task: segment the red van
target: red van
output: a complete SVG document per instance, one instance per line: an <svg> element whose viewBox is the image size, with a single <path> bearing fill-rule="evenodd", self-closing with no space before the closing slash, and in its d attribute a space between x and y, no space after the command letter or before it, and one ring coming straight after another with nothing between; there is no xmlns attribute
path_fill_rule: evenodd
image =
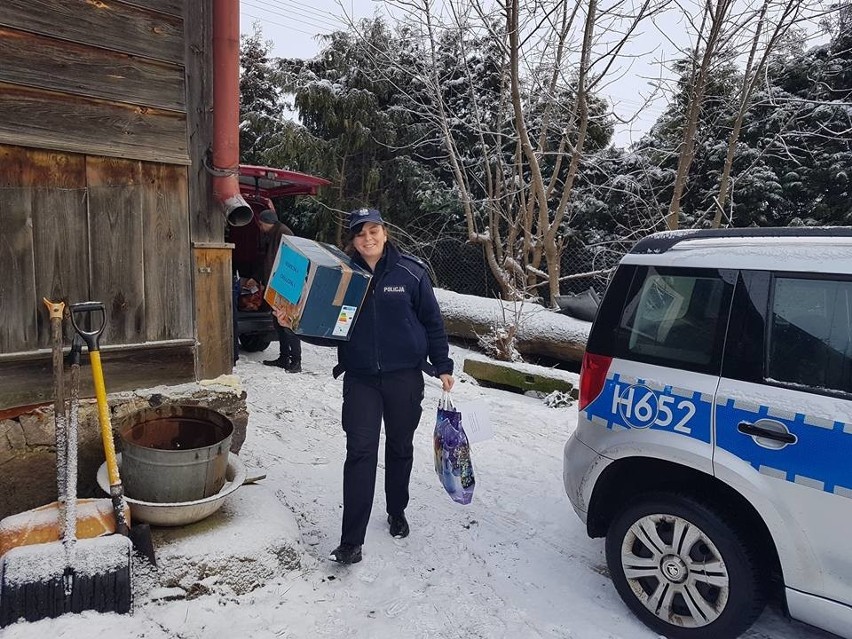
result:
<svg viewBox="0 0 852 639"><path fill-rule="evenodd" d="M241 194L251 207L254 214L250 223L240 227L227 227L227 240L235 245L232 256L233 274L248 278L261 279L264 257L261 241L262 232L260 228L258 215L265 209L275 209L273 200L282 196L305 195L315 195L320 187L330 183L327 179L284 169L246 165L240 165L239 181ZM235 308L235 330L240 348L249 352L265 350L276 337L268 307L262 303L256 310L243 310Z"/></svg>

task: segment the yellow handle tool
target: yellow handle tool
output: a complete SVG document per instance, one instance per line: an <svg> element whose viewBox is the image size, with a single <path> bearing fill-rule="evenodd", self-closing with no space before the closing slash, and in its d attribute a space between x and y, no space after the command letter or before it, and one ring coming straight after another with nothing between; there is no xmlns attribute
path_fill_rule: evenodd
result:
<svg viewBox="0 0 852 639"><path fill-rule="evenodd" d="M125 513L126 504L118 467L109 412L100 352L99 339L105 328L105 308L102 302L82 302L71 305L71 321L76 331L86 343L92 369L92 374L97 403L100 429L110 483L110 495L112 499L116 518L116 530L121 534L128 535L129 526ZM78 316L87 313L91 321L97 324L96 328L84 329L78 322Z"/></svg>
<svg viewBox="0 0 852 639"><path fill-rule="evenodd" d="M99 350L94 350L89 352L99 417L99 421L105 454L110 485L113 486L121 484L112 432L112 428L109 413L101 358Z"/></svg>
<svg viewBox="0 0 852 639"><path fill-rule="evenodd" d="M71 304L71 321L76 331L86 343L89 354L97 403L100 429L107 467L117 532L129 536L135 549L147 558L151 564L156 565L156 560L150 530L147 524L137 524L131 527L126 515L128 511L118 466L107 400L99 343L99 339L104 330L106 322L106 315L104 303L91 301ZM97 320L97 313L100 313L100 321L96 328L85 330L78 324L75 315L87 312L93 327Z"/></svg>

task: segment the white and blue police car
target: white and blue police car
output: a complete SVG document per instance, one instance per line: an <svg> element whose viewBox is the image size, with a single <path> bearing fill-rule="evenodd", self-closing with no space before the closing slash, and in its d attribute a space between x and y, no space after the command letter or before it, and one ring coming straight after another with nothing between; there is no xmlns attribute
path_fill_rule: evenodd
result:
<svg viewBox="0 0 852 639"><path fill-rule="evenodd" d="M573 506L593 537L605 536L606 559L614 585L627 606L649 627L669 638L722 639L737 637L751 625L770 598L780 602L792 618L852 639L852 262L852 227L708 230L657 233L638 242L616 269L595 318L582 364L578 425L564 449L564 485Z"/></svg>

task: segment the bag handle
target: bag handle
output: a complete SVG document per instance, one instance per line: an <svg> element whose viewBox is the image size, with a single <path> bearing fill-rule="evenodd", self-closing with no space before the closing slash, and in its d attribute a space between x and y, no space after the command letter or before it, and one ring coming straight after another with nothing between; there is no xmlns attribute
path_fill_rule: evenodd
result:
<svg viewBox="0 0 852 639"><path fill-rule="evenodd" d="M449 391L442 391L442 395L438 402L438 408L443 410L454 411L456 410Z"/></svg>

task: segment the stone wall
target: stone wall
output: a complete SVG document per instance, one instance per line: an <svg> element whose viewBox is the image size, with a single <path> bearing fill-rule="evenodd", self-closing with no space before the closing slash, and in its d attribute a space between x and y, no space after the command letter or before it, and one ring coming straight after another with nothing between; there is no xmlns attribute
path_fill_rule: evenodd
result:
<svg viewBox="0 0 852 639"><path fill-rule="evenodd" d="M0 420L0 518L53 502L57 499L54 417L52 404L36 408L15 418ZM164 404L198 405L215 410L229 418L234 424L231 452L238 453L245 439L248 420L246 395L235 376L227 375L213 380L175 386L166 386L113 394L107 397L113 430L123 417L139 410ZM96 484L96 473L104 459L95 399L85 399L80 401L78 449L78 497L100 497L105 496ZM121 442L115 437L116 451L121 452Z"/></svg>

